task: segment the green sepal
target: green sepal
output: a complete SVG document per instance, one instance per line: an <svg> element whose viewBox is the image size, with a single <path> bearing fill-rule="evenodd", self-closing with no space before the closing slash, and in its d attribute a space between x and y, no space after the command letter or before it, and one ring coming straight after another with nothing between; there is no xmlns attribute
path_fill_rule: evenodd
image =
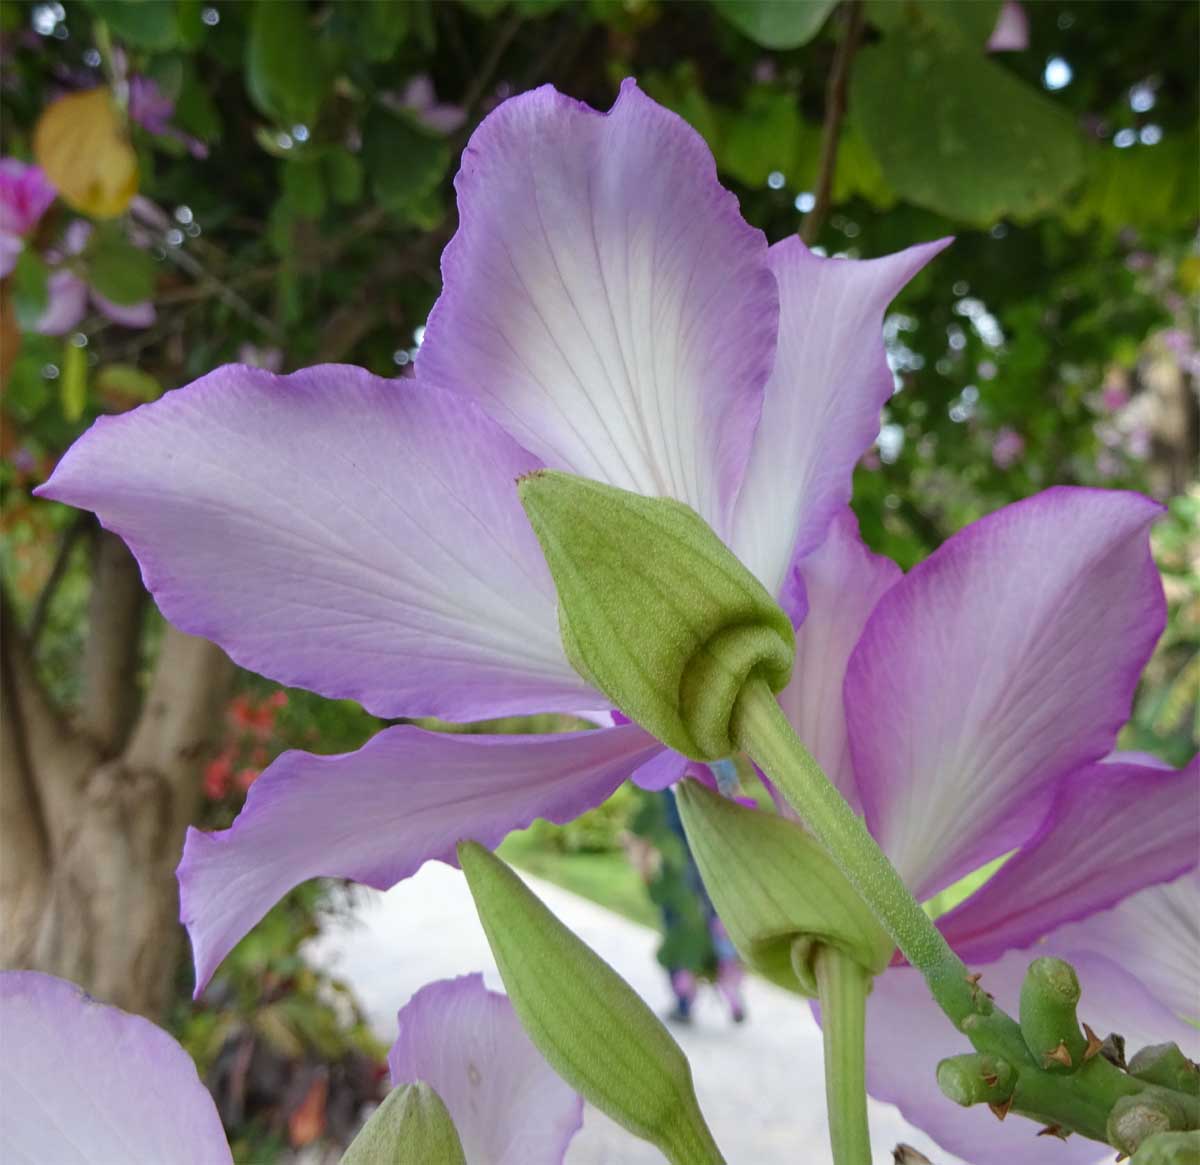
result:
<svg viewBox="0 0 1200 1165"><path fill-rule="evenodd" d="M729 721L743 685L753 675L761 675L777 693L790 679L795 637L790 621L768 592L692 509L671 499L649 497L555 471L541 470L519 480L520 497L545 555L558 592L560 633L571 665L624 713L674 750L696 760L713 761L734 753Z"/></svg>
<svg viewBox="0 0 1200 1165"><path fill-rule="evenodd" d="M1143 1047L1130 1060L1128 1066L1129 1075L1147 1082L1195 1096L1200 1096L1200 1067L1183 1054L1175 1043L1167 1043Z"/></svg>
<svg viewBox="0 0 1200 1165"><path fill-rule="evenodd" d="M1036 1063L1045 1070L1056 1073L1071 1072L1082 1065L1087 1044L1075 1013L1081 992L1080 985L1073 967L1061 959L1042 957L1033 961L1027 970L1020 994L1020 1025L1023 1038Z"/></svg>
<svg viewBox="0 0 1200 1165"><path fill-rule="evenodd" d="M885 970L895 947L864 902L822 847L801 825L772 813L746 808L717 794L695 780L678 784L675 794L689 842L706 887L734 945L748 965L768 979L791 990L813 997L818 993L808 956L820 943L845 951L872 976Z"/></svg>
<svg viewBox="0 0 1200 1165"><path fill-rule="evenodd" d="M459 1136L448 1111L437 1093L423 1081L395 1087L371 1116L340 1159L340 1165L467 1165Z"/></svg>
<svg viewBox="0 0 1200 1165"><path fill-rule="evenodd" d="M649 1007L613 969L556 918L504 862L474 842L460 842L457 853L511 1003L527 1034L546 1060L571 1087L633 1134L655 1145L674 1165L722 1165L722 1158L703 1119L693 1087L691 1069L681 1049Z"/></svg>
<svg viewBox="0 0 1200 1165"><path fill-rule="evenodd" d="M1144 1141L1130 1160L1129 1165L1200 1165L1200 1132L1191 1131L1187 1132L1171 1132L1154 1135Z"/></svg>

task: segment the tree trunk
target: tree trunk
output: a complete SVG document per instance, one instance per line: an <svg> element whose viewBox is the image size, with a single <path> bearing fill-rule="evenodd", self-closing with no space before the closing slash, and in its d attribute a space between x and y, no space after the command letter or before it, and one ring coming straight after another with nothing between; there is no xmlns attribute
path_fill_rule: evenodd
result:
<svg viewBox="0 0 1200 1165"><path fill-rule="evenodd" d="M116 540L105 534L95 554L83 704L69 723L46 695L7 601L4 606L0 810L0 965L46 971L77 982L96 997L159 1020L166 1009L182 936L174 875L186 828L199 807L202 769L234 669L217 647L167 627L140 707L135 665L142 595L133 561Z"/></svg>

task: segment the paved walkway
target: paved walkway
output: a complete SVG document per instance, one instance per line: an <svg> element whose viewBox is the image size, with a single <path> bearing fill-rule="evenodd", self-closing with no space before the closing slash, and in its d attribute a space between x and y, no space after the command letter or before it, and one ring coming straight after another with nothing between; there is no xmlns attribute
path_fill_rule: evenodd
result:
<svg viewBox="0 0 1200 1165"><path fill-rule="evenodd" d="M716 1139L732 1165L828 1165L820 1032L803 1001L762 981L751 980L747 993L749 1020L734 1028L714 994L702 995L693 1027L672 1029L691 1062L700 1103ZM352 986L379 1037L389 1044L394 1039L396 1012L424 983L482 969L490 987L503 989L461 872L432 862L416 876L384 895L366 891L348 919L329 929L311 949L311 958L335 970ZM669 989L654 957L656 935L560 888L533 880L534 888L556 914L623 975L658 1013L669 1006ZM626 1133L602 1114L590 1108L568 1155L568 1165L662 1165L658 1151ZM962 1165L905 1122L892 1106L870 1102L874 1165L891 1165L893 1145L903 1140L924 1152L938 1165Z"/></svg>

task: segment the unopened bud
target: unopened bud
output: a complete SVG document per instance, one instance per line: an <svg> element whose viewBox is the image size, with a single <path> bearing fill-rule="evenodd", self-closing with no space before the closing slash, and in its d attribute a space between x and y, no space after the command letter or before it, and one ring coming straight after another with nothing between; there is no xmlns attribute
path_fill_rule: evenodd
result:
<svg viewBox="0 0 1200 1165"><path fill-rule="evenodd" d="M558 593L560 634L572 666L625 714L670 747L693 759L712 762L735 752L729 722L744 684L753 676L763 678L776 693L789 682L794 654L794 633L788 616L694 510L672 499L648 497L556 471L541 470L522 478L518 486L522 503L539 540Z"/></svg>
<svg viewBox="0 0 1200 1165"><path fill-rule="evenodd" d="M1144 1047L1129 1060L1128 1071L1130 1075L1151 1083L1200 1097L1200 1068L1183 1054L1174 1042Z"/></svg>
<svg viewBox="0 0 1200 1165"><path fill-rule="evenodd" d="M1184 1128L1187 1120L1185 1111L1168 1095L1156 1090L1152 1095L1141 1093L1123 1096L1114 1104L1107 1122L1107 1135L1110 1143L1124 1153L1131 1154L1137 1151L1144 1142L1155 1135Z"/></svg>
<svg viewBox="0 0 1200 1165"><path fill-rule="evenodd" d="M1017 1079L1016 1070L1005 1060L985 1054L969 1053L944 1059L937 1065L937 1082L943 1094L956 1103L965 1107L981 1103L1000 1104L1012 1098Z"/></svg>
<svg viewBox="0 0 1200 1165"><path fill-rule="evenodd" d="M1144 1141L1129 1162L1129 1165L1200 1165L1200 1132L1191 1131L1187 1132L1172 1132L1156 1134Z"/></svg>
<svg viewBox="0 0 1200 1165"><path fill-rule="evenodd" d="M1073 968L1061 959L1044 957L1035 960L1028 969L1020 994L1020 1026L1025 1043L1042 1069L1054 1072L1070 1072L1082 1065L1088 1044L1076 1017L1076 1009L1081 993L1078 979Z"/></svg>
<svg viewBox="0 0 1200 1165"><path fill-rule="evenodd" d="M731 940L749 966L773 982L813 997L818 993L807 953L822 943L843 950L872 975L885 970L894 946L865 904L819 843L796 822L729 801L696 781L688 780L677 786L675 794L690 845L706 887Z"/></svg>
<svg viewBox="0 0 1200 1165"><path fill-rule="evenodd" d="M425 1082L416 1082L395 1087L365 1124L341 1158L340 1165L466 1165L466 1160L458 1134L448 1111L437 1093Z"/></svg>
<svg viewBox="0 0 1200 1165"><path fill-rule="evenodd" d="M657 1146L673 1165L722 1165L722 1159L701 1114L687 1058L661 1022L625 980L559 920L502 860L474 842L459 842L457 854L511 1003L526 1033L549 1064L572 1088L631 1132Z"/></svg>

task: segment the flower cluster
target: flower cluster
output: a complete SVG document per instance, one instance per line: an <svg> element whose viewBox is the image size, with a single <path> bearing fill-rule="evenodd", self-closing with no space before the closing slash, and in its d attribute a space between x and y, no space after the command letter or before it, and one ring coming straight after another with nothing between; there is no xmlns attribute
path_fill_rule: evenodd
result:
<svg viewBox="0 0 1200 1165"><path fill-rule="evenodd" d="M129 544L164 614L183 630L216 640L243 666L329 696L354 698L380 717L478 718L605 707L606 700L571 668L559 638L553 584L512 482L544 466L691 506L783 606L797 631L796 674L780 700L797 729L918 896L926 899L987 863L1014 853L993 880L943 921L947 937L1000 987L1014 950L1044 939L1089 965L1089 1004L1101 1012L1176 935L1158 932L1106 964L1092 934L1122 932L1102 911L1127 911L1131 928L1194 887L1196 774L1112 754L1140 672L1163 626L1162 592L1146 538L1160 507L1137 494L1056 488L1005 508L963 531L907 576L863 547L848 511L852 469L875 440L880 409L894 389L879 335L885 307L946 240L870 261L822 259L791 238L772 246L742 219L699 135L628 82L606 116L545 88L506 101L475 130L456 181L461 226L443 256L444 290L429 319L413 378L390 382L348 366L315 367L287 376L231 365L124 416L101 419L65 456L40 494L92 510ZM547 736L460 736L390 726L352 755L283 754L259 778L229 831L189 835L178 877L201 990L219 962L282 893L307 877L332 874L387 888L432 859L454 862L459 838L491 845L537 816L566 821L603 800L627 777L657 789L683 778L690 764L633 722ZM977 1162L1014 1158L1003 1135L980 1156L977 1110L926 1109L940 1040L955 1033L929 1019L921 983L900 966L885 973L872 997L876 1090ZM1140 979L1137 998L1176 1035L1182 990L1168 958ZM1022 1137L1020 1160L1039 1160Z"/></svg>

